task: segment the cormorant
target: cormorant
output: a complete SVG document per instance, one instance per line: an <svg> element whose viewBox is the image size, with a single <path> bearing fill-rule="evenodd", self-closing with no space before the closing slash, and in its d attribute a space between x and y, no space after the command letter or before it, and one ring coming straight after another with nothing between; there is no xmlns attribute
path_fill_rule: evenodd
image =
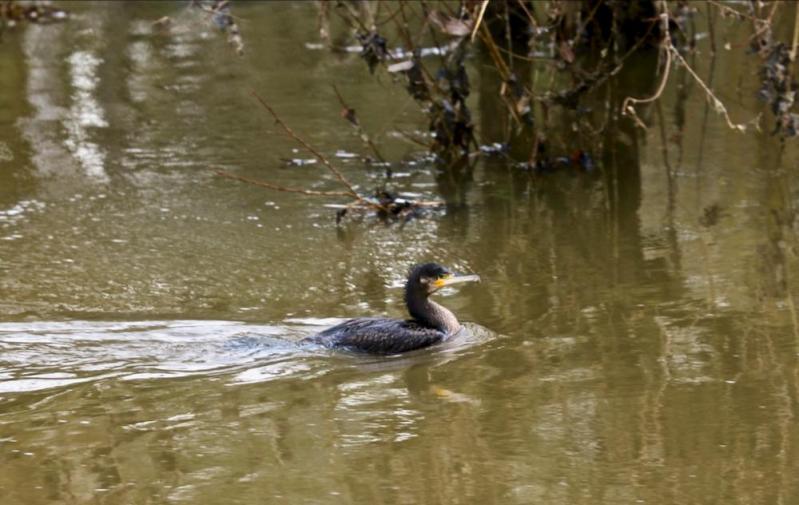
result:
<svg viewBox="0 0 799 505"><path fill-rule="evenodd" d="M352 319L332 327L303 340L323 345L330 348L339 348L377 354L395 354L425 347L445 341L460 330L461 326L453 312L430 300L429 296L443 287L456 283L481 280L478 275L456 275L445 267L435 263L427 263L414 266L409 272L404 295L406 306L412 319L404 320L381 318L360 318Z"/></svg>

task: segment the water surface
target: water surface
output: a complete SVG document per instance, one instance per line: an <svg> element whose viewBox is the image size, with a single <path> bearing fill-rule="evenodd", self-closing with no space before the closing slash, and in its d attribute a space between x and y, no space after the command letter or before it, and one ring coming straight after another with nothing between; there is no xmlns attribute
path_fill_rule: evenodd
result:
<svg viewBox="0 0 799 505"><path fill-rule="evenodd" d="M0 46L0 504L257 503L763 503L799 503L799 401L795 185L796 147L766 133L732 133L709 108L697 86L678 68L660 109L647 112L650 132L617 132L614 158L599 160L600 174L567 172L531 177L500 157L479 160L471 170L441 171L398 132L425 129L425 119L399 85L372 76L357 55L333 54L304 45L317 40L314 3L236 4L246 48L240 59L205 19L170 2L68 4L74 15L68 23L7 31ZM439 300L467 322L471 337L452 345L401 357L366 357L297 346L299 339L348 316L403 316L401 284L408 266L429 259L480 275L484 282L440 294ZM337 189L334 180L317 165L287 166L283 160L305 156L252 101L251 89L266 97L292 126L337 162L361 189L381 184L384 171L335 152L362 153L362 144L340 117L335 82L394 165L394 188L410 195L447 200L446 210L400 226L369 218L336 224L330 201L267 191L214 176L214 168L315 189ZM759 114L755 56L732 50L712 61L713 80L739 82L740 95L722 97L741 121ZM497 118L474 96L475 123L489 142ZM475 89L494 82L477 64L470 70ZM698 58L695 68L712 83L710 58ZM176 25L164 33L151 24L168 14ZM621 81L615 93L646 94ZM724 37L749 36L742 26L732 26Z"/></svg>

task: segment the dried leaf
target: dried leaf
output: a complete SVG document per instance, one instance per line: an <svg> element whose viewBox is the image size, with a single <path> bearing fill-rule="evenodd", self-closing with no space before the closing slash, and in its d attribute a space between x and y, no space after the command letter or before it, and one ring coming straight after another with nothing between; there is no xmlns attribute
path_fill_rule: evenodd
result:
<svg viewBox="0 0 799 505"><path fill-rule="evenodd" d="M452 18L446 20L442 28L444 33L455 36L460 36L458 37L469 35L471 32L472 27L472 23Z"/></svg>
<svg viewBox="0 0 799 505"><path fill-rule="evenodd" d="M562 60L570 64L574 62L575 56L571 46L567 41L562 41L559 46L559 54Z"/></svg>
<svg viewBox="0 0 799 505"><path fill-rule="evenodd" d="M437 11L433 11L430 15L430 21L434 24L445 34L458 37L463 37L468 35L472 32L473 22L470 20L463 20L445 15Z"/></svg>
<svg viewBox="0 0 799 505"><path fill-rule="evenodd" d="M360 126L357 118L355 109L347 107L343 107L340 113L341 117L345 119L349 122L354 126Z"/></svg>

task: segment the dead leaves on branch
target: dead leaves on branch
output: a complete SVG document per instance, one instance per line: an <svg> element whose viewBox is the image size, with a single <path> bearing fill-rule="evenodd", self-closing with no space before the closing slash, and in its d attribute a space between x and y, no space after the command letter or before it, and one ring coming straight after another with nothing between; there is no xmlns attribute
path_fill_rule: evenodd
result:
<svg viewBox="0 0 799 505"><path fill-rule="evenodd" d="M230 4L229 0L215 0L209 10L213 15L212 22L218 29L227 34L228 43L231 45L239 56L243 55L244 49L244 43L237 23L230 11Z"/></svg>
<svg viewBox="0 0 799 505"><path fill-rule="evenodd" d="M767 103L776 119L773 133L788 137L794 137L799 135L799 114L793 112L794 108L796 93L799 88L793 72L794 64L791 50L784 44L773 39L770 30L765 31L754 43L763 61L760 71L761 86L758 92L759 98ZM799 21L799 11L797 11L797 20Z"/></svg>
<svg viewBox="0 0 799 505"><path fill-rule="evenodd" d="M362 45L361 56L373 74L381 64L392 75L405 77L405 90L419 105L428 118L428 128L433 138L432 151L443 158L451 159L467 155L471 146L477 147L473 132L472 115L466 102L470 92L470 86L465 67L466 49L470 37L478 25L474 9L461 8L457 15L451 15L435 9L426 14L429 25L436 27L440 33L452 38L447 44L437 45L435 51L440 57L441 64L435 72L431 73L422 62L423 48L410 46L398 57L398 51L393 53L387 49L387 40L376 31L361 32L356 36ZM486 2L482 2L475 8L484 10ZM407 44L412 44L412 37L408 36ZM405 6L400 3L400 11Z"/></svg>
<svg viewBox="0 0 799 505"><path fill-rule="evenodd" d="M373 73L380 63L386 60L389 54L387 47L386 39L380 35L375 30L367 33L361 33L357 34L357 38L362 45L361 56L367 64L371 73Z"/></svg>

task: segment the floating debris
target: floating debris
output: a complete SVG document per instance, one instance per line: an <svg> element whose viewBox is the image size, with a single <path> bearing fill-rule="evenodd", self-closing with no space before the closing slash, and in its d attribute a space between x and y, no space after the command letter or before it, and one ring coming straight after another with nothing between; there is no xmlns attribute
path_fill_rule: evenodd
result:
<svg viewBox="0 0 799 505"><path fill-rule="evenodd" d="M58 22L66 20L69 16L67 11L52 6L42 2L26 2L24 3L13 0L0 1L0 32L4 27L11 28L22 22L41 23L49 23Z"/></svg>
<svg viewBox="0 0 799 505"><path fill-rule="evenodd" d="M569 156L564 156L548 157L543 149L540 149L536 160L532 162L523 162L516 165L520 169L538 174L548 174L567 169L574 170L578 170L585 173L590 173L594 171L596 167L593 158L589 153L578 149Z"/></svg>
<svg viewBox="0 0 799 505"><path fill-rule="evenodd" d="M227 40L239 56L243 55L244 49L244 44L240 30L230 9L230 0L191 0L191 7L198 9L211 15L211 23L219 30L227 34ZM167 28L171 26L173 22L167 15L153 22L154 27Z"/></svg>
<svg viewBox="0 0 799 505"><path fill-rule="evenodd" d="M336 224L340 224L343 218L349 215L357 215L372 214L382 220L407 222L411 219L424 216L427 211L444 208L444 202L405 198L396 193L385 190L377 190L371 195L364 198L365 202L353 202L349 204L324 204L326 208L336 209Z"/></svg>
<svg viewBox="0 0 799 505"><path fill-rule="evenodd" d="M481 153L486 155L493 156L499 155L503 154L507 152L509 147L508 144L504 143L495 142L495 143L485 145L481 145L479 148Z"/></svg>
<svg viewBox="0 0 799 505"><path fill-rule="evenodd" d="M386 45L386 40L375 31L364 34L358 34L356 38L362 43L361 56L366 62L372 74L380 62L384 61L388 55L388 51Z"/></svg>
<svg viewBox="0 0 799 505"><path fill-rule="evenodd" d="M304 47L308 50L314 51L331 50L335 52L353 54L362 54L365 50L365 46L359 45L333 46L332 48L322 43L312 42L305 42ZM441 46L422 47L417 49L419 56L424 57L445 55L452 51L457 45L457 41ZM388 59L395 60L401 60L411 58L414 52L401 47L397 47L392 49L387 50Z"/></svg>
<svg viewBox="0 0 799 505"><path fill-rule="evenodd" d="M408 60L400 62L388 66L387 69L388 73L406 72L413 68L415 64L413 60Z"/></svg>
<svg viewBox="0 0 799 505"><path fill-rule="evenodd" d="M318 160L314 158L293 158L289 159L285 158L280 159L289 166L295 166L300 167L317 164Z"/></svg>
<svg viewBox="0 0 799 505"><path fill-rule="evenodd" d="M719 204L715 203L702 208L703 215L698 218L699 223L704 227L711 227L719 223L720 218L725 216L726 214L723 209Z"/></svg>

